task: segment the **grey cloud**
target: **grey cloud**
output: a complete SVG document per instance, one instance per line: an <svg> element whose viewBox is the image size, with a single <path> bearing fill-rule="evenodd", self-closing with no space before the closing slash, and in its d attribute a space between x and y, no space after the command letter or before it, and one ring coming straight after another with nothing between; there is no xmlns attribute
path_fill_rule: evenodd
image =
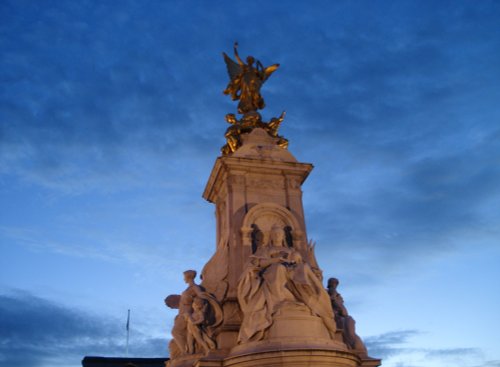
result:
<svg viewBox="0 0 500 367"><path fill-rule="evenodd" d="M105 355L109 356L124 355L123 337L125 326L116 320L97 316L86 313L80 310L66 307L22 291L17 291L0 295L0 362L4 365L27 366L40 366L49 362L53 365L79 365L84 355ZM135 354L145 356L160 355L164 353L166 340L150 339L141 335L135 344Z"/></svg>
<svg viewBox="0 0 500 367"><path fill-rule="evenodd" d="M476 348L451 348L449 349L430 350L426 353L426 357L431 358L440 358L455 357L455 356L459 357L470 356L481 356L481 351Z"/></svg>
<svg viewBox="0 0 500 367"><path fill-rule="evenodd" d="M472 367L499 367L500 365L500 360L489 360L491 361L487 361L479 365L475 365Z"/></svg>
<svg viewBox="0 0 500 367"><path fill-rule="evenodd" d="M97 6L86 4L54 4L51 8L33 5L20 9L12 3L6 5L10 14L2 31L12 36L1 44L7 56L3 69L11 92L3 98L4 121L9 121L0 134L5 151L0 158L2 170L48 186L53 181L63 182L59 186L70 187L83 178L70 179L81 165L88 166L89 188L107 179L124 181L131 151L144 151L157 158L187 149L197 157L208 151L217 154L224 129L223 115L235 107L220 94L227 79L219 50L229 51L234 37L240 41L242 53L258 55L265 62L281 62L280 80L265 86L269 108L263 114L277 114L283 109L289 109L289 118L283 129L293 138L307 129L307 139L292 139L292 148L314 157L311 143L318 140L343 141L347 140L373 146L374 134L402 116L412 115L416 98L443 99L451 93L453 86L444 76L452 60L445 45L461 28L445 26L442 14L446 14L447 25L462 21L469 25L487 17L482 29L473 28L471 34L483 34L490 28L494 11L486 7L474 10L475 18L460 7L450 14L448 5L434 10L437 14L429 24L413 22L413 12L426 10L423 4L395 7L402 18L396 26L392 41L388 42L384 24L375 22L372 13L383 14L382 7L373 6L357 12L360 17L341 17L339 24L329 21L340 14L350 14L351 5L339 4L324 11L325 7L309 8L305 14L299 3L292 3L287 10L298 15L293 21L283 16L281 6L268 4L264 15L260 7L242 8L236 5L216 3L208 7L191 7L186 3L158 3L153 9L131 0L123 9L105 1ZM256 23L252 32L233 26L250 18ZM405 144L393 144L391 149L405 150ZM118 171L117 179L110 175Z"/></svg>
<svg viewBox="0 0 500 367"><path fill-rule="evenodd" d="M114 8L109 4L93 8L83 5L54 4L52 8L29 6L21 11L11 4L11 14L3 31L12 35L1 44L5 54L2 70L9 81L9 93L2 93L2 113L0 169L6 174L14 174L44 186L54 181L70 187L83 178L88 177L96 182L87 182L88 186L95 187L117 172L122 180L127 171L126 164L130 159L130 152L145 152L153 157L184 150L197 136L201 137L190 154L199 154L208 141L206 137L212 118L199 122L191 111L203 107L206 98L195 98L207 92L194 84L191 70L201 72L199 65L176 43L168 43L176 36L163 31L161 41L154 38L155 26L163 23L151 22L151 26L130 14L108 16ZM84 175L75 178L81 168L90 170ZM123 29L119 38L113 22ZM160 11L170 14L171 8L163 7ZM129 11L140 11L141 7L137 6ZM29 18L33 23L23 25Z"/></svg>
<svg viewBox="0 0 500 367"><path fill-rule="evenodd" d="M281 4L266 4L264 14L259 6L243 7L237 4L217 3L193 8L189 3L160 2L152 8L133 1L118 9L113 2L54 4L48 7L35 4L21 8L14 2L4 4L10 15L3 23L1 47L5 54L0 69L9 89L1 93L0 172L49 189L79 194L94 190L107 191L127 190L148 185L174 185L182 173L189 182L203 183L223 141L224 114L236 108L221 92L228 78L219 51L231 52L232 41L239 40L242 55L253 54L266 64L281 62L280 71L263 86L267 105L264 116L277 115L284 109L289 110L281 131L291 142L290 149L300 160L314 162L317 166L304 190L310 233L321 243L332 247L366 250L367 245L380 247L385 266L397 256L413 253L407 250L417 241L428 245L413 249L423 252L448 248L447 238L457 225L478 231L491 230L479 211L486 201L497 198L499 173L495 167L498 136L492 129L496 117L494 87L500 80L496 61L500 56L495 40L499 7L495 2L483 2L479 7L447 1L438 6L432 2L394 3L389 13L384 5L345 3L303 9L301 2L293 3L286 10L297 17L284 17ZM463 147L443 156L440 146ZM483 141L473 142L478 132L485 135ZM479 107L467 102L472 98L480 100Z"/></svg>
<svg viewBox="0 0 500 367"><path fill-rule="evenodd" d="M395 331L389 332L376 336L369 337L365 338L365 343L369 351L370 355L380 358L384 359L405 352L405 348L402 348L402 345L406 344L410 338L416 335L420 334L420 332L416 330L402 330L400 331Z"/></svg>
<svg viewBox="0 0 500 367"><path fill-rule="evenodd" d="M357 275L350 271L345 276L365 282L405 263L402 259L425 259L437 253L448 252L461 245L460 240L475 239L480 233L484 241L480 244L472 242L473 246L495 246L499 235L496 225L500 219L498 213L484 209L500 201L500 171L497 163L500 149L498 132L492 132L469 148L447 156L434 156L412 161L394 161L397 165L388 169L383 163L383 154L373 155L365 166L351 168L346 175L313 172L311 186L307 187L305 199L306 208L313 208L308 214L309 234L318 241L318 251L333 254L339 259L347 260L354 250L354 257L370 256L373 268ZM359 268L345 263L346 269L336 269L341 272L349 268ZM320 197L332 197L331 202L325 203ZM358 186L357 179L368 182ZM344 176L349 176L353 181L345 181ZM335 167L337 173L341 168ZM313 178L316 173L319 177Z"/></svg>

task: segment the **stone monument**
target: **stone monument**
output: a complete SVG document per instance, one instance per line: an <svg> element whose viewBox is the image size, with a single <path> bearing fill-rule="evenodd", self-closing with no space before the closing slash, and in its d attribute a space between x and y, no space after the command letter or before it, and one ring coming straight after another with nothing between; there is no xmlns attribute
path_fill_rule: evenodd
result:
<svg viewBox="0 0 500 367"><path fill-rule="evenodd" d="M257 111L265 106L260 90L263 84L280 64L265 67L251 56L242 61L234 44L235 61L223 53L231 81L223 92L238 101L239 120L234 113L225 115L230 126L225 133L227 143L221 148L222 154L216 161L203 194L204 198L215 205L216 219L216 249L212 257L205 265L200 274L201 284L195 284L196 271L188 270L183 273L187 288L181 295L170 295L165 300L167 306L178 309L169 346L170 356L167 367L327 366L358 367L377 367L381 360L368 357L366 349L361 339L356 333L354 320L348 313L341 296L337 291L338 279L330 278L327 290L323 285L323 275L315 257L315 244L307 240L301 186L313 168L311 164L298 162L288 150L288 140L277 133L286 113L265 122Z"/></svg>

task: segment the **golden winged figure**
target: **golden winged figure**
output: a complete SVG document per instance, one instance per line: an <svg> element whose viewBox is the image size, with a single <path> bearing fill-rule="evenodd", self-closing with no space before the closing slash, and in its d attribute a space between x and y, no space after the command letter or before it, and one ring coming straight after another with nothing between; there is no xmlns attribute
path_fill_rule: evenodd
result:
<svg viewBox="0 0 500 367"><path fill-rule="evenodd" d="M256 60L251 56L247 56L245 64L240 58L237 49L238 45L235 41L234 48L234 54L237 61L232 60L227 54L223 52L224 58L230 79L228 86L224 91L224 94L231 95L232 100L239 100L238 111L241 114L246 114L250 112L254 112L265 107L264 100L260 94L260 90L263 84L274 71L278 69L279 64L274 64L265 68L260 61Z"/></svg>

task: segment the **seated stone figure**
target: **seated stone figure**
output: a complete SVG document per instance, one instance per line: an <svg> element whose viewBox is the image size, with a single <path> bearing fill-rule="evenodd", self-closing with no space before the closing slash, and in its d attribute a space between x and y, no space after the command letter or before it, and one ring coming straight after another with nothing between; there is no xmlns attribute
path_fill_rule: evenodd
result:
<svg viewBox="0 0 500 367"><path fill-rule="evenodd" d="M365 357L367 356L367 350L362 340L355 332L355 320L349 315L344 303L344 301L340 293L337 292L337 287L340 281L336 278L330 278L328 281L328 294L329 294L337 326L342 332L343 340L349 349L355 350L360 356Z"/></svg>
<svg viewBox="0 0 500 367"><path fill-rule="evenodd" d="M334 337L336 326L331 316L333 311L327 294L323 288L321 282L303 259L299 252L286 246L284 229L278 226L273 226L269 235L269 240L252 255L240 279L238 286L238 300L243 314L243 318L238 338L239 343L261 340L265 338L265 333L273 323L273 315L286 303L302 304L308 307L313 315L320 317L332 338Z"/></svg>

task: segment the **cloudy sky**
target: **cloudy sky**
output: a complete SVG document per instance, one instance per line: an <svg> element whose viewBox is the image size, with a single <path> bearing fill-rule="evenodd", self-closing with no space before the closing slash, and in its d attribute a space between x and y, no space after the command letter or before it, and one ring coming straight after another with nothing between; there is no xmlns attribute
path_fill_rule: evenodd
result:
<svg viewBox="0 0 500 367"><path fill-rule="evenodd" d="M131 308L130 355L159 358L167 355L166 347L175 313L163 306L163 297L183 290L182 270L201 269L215 249L214 207L200 197L224 139L225 115L237 108L222 92L228 80L221 52L231 53L233 41L238 40L242 57L251 54L266 64L282 64L262 89L267 106L262 112L265 120L288 111L280 132L291 141L289 149L301 161L316 165L303 187L308 236L317 242L317 256L326 277L338 276L342 295L372 356L383 358L386 367L500 367L499 329L500 277L500 3L493 1L146 1L1 1L0 9L0 366L77 367L84 355L124 356L126 311Z"/></svg>

